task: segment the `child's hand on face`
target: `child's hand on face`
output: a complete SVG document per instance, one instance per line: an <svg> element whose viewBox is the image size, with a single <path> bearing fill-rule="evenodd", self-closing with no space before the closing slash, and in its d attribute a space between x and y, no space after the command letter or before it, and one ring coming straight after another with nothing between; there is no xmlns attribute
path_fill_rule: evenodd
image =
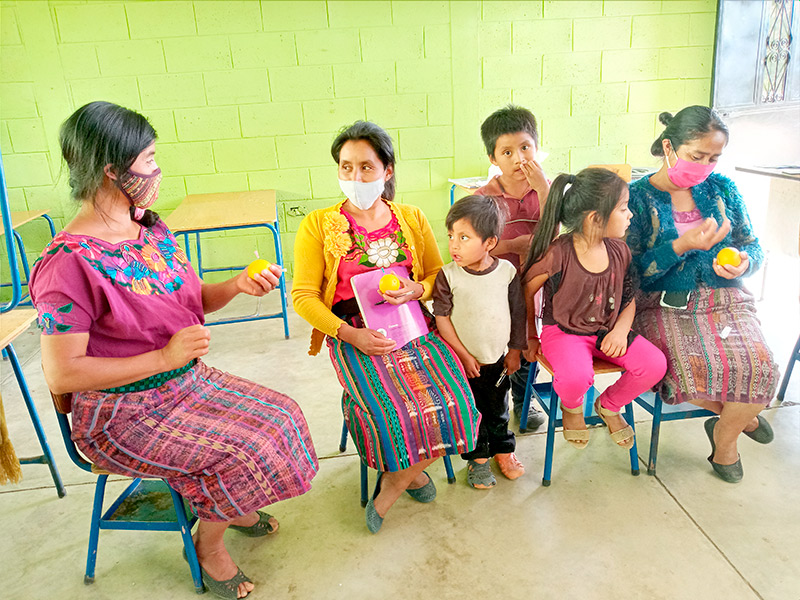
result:
<svg viewBox="0 0 800 600"><path fill-rule="evenodd" d="M615 328L608 332L604 338L601 344L600 350L609 357L616 358L625 355L627 348L627 332L623 332Z"/></svg>
<svg viewBox="0 0 800 600"><path fill-rule="evenodd" d="M546 195L545 191L549 191L549 184L542 168L540 164L534 160L530 161L523 160L520 164L520 167L528 182L532 189L541 195L547 196Z"/></svg>
<svg viewBox="0 0 800 600"><path fill-rule="evenodd" d="M460 358L466 374L468 378L474 378L480 376L480 364L475 357L467 353L463 353L465 354L458 357Z"/></svg>
<svg viewBox="0 0 800 600"><path fill-rule="evenodd" d="M519 349L509 349L509 350L505 357L504 362L504 367L508 376L519 370L520 366L521 352Z"/></svg>

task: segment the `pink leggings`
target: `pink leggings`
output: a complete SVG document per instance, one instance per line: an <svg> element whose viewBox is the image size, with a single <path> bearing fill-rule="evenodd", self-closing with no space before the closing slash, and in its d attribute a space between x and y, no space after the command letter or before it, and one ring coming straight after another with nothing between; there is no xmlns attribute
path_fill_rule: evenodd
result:
<svg viewBox="0 0 800 600"><path fill-rule="evenodd" d="M618 412L636 397L648 390L662 379L666 371L666 360L664 354L655 346L641 335L636 337L623 356L615 358L609 357L595 348L597 336L586 336L567 334L555 325L543 326L541 337L542 352L554 370L553 386L563 405L568 408L576 408L582 405L585 394L594 383L594 374L591 357L597 357L625 368L620 378L604 392L600 395L601 406L608 410Z"/></svg>

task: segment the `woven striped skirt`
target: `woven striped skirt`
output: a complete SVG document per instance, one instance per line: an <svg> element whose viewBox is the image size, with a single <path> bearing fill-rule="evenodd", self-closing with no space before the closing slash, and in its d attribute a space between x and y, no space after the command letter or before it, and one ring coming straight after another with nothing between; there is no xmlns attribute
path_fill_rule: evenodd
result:
<svg viewBox="0 0 800 600"><path fill-rule="evenodd" d="M687 309L662 308L659 301L661 293L639 293L637 297L637 310L634 329L663 351L668 361L667 374L656 388L665 403L676 404L692 400L768 404L774 396L779 376L777 365L763 335L757 318L753 296L745 290L738 288L712 288L702 287L690 294Z"/></svg>
<svg viewBox="0 0 800 600"><path fill-rule="evenodd" d="M348 429L361 458L370 467L384 471L403 470L423 460L473 451L480 419L464 370L454 353L434 331L382 356L368 356L351 344L332 338L327 339L333 364L343 389L342 410Z"/></svg>
<svg viewBox="0 0 800 600"><path fill-rule="evenodd" d="M212 368L199 361L192 369L156 388L128 393L80 392L73 399L73 438L77 446L95 464L109 472L134 477L165 478L190 503L200 518L209 521L226 521L276 502L306 493L318 469L317 459L305 419L298 405L290 398L260 385Z"/></svg>

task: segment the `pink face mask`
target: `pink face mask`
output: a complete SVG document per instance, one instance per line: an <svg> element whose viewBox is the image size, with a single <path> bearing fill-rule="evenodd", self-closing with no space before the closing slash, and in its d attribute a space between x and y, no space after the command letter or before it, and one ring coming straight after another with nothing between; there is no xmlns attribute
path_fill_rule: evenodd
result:
<svg viewBox="0 0 800 600"><path fill-rule="evenodd" d="M154 172L148 175L144 175L128 170L120 179L119 186L121 191L135 208L135 217L138 221L144 214L145 209L149 208L157 199L162 178L161 170L157 168Z"/></svg>
<svg viewBox="0 0 800 600"><path fill-rule="evenodd" d="M676 152L676 162L674 166L669 166L668 154L666 158L668 168L667 173L669 180L674 184L680 188L689 188L699 184L706 180L713 171L717 163L703 164L684 160L678 157Z"/></svg>

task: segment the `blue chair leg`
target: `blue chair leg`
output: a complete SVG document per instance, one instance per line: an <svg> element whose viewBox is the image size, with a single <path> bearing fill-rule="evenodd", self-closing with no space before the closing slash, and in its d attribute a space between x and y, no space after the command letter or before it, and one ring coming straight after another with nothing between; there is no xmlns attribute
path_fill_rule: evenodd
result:
<svg viewBox="0 0 800 600"><path fill-rule="evenodd" d="M343 453L346 451L347 447L348 430L347 427L346 422L343 422L342 430L339 447L339 451Z"/></svg>
<svg viewBox="0 0 800 600"><path fill-rule="evenodd" d="M532 398L532 391L538 369L538 362L530 363L530 367L527 378L522 409L522 413L520 416L520 424L519 429L520 433L525 433L527 430L528 415Z"/></svg>
<svg viewBox="0 0 800 600"><path fill-rule="evenodd" d="M85 576L84 583L88 585L94 583L97 552L104 494L108 475L99 475L96 486L90 528L90 532Z"/></svg>
<svg viewBox="0 0 800 600"><path fill-rule="evenodd" d="M651 437L648 464L648 475L654 476L656 473L656 466L661 423L662 417L662 401L660 394L656 394L654 401L653 413L652 420Z"/></svg>
<svg viewBox="0 0 800 600"><path fill-rule="evenodd" d="M206 591L203 582L200 567L191 533L191 526L187 517L182 497L165 480L173 501L183 543L186 553L196 593L202 594Z"/></svg>
<svg viewBox="0 0 800 600"><path fill-rule="evenodd" d="M448 484L454 484L456 481L450 457L449 455L445 455L443 459L446 471L447 476Z"/></svg>
<svg viewBox="0 0 800 600"><path fill-rule="evenodd" d="M368 469L367 465L363 462L361 462L360 482L361 488L361 506L366 507L368 500L368 489L369 485L368 480Z"/></svg>
<svg viewBox="0 0 800 600"><path fill-rule="evenodd" d="M29 459L22 459L20 463L25 464L37 463L48 465L59 498L66 496L66 492L51 451L37 411L29 390L28 386L12 344L8 344L2 352L10 362L37 436L43 455Z"/></svg>
<svg viewBox="0 0 800 600"><path fill-rule="evenodd" d="M631 464L631 475L637 476L640 474L637 442L635 434L635 426L633 408L633 402L626 404L625 411L625 419L634 431L634 442L632 447L629 451Z"/></svg>
<svg viewBox="0 0 800 600"><path fill-rule="evenodd" d="M558 407L559 402L557 394L553 387L550 397L550 408L548 416L548 422L546 440L546 449L544 471L542 482L542 486L550 486L554 448L554 441Z"/></svg>
<svg viewBox="0 0 800 600"><path fill-rule="evenodd" d="M793 349L792 354L787 365L786 370L777 395L778 402L783 402L786 390L796 361L800 360L800 336L798 339Z"/></svg>

